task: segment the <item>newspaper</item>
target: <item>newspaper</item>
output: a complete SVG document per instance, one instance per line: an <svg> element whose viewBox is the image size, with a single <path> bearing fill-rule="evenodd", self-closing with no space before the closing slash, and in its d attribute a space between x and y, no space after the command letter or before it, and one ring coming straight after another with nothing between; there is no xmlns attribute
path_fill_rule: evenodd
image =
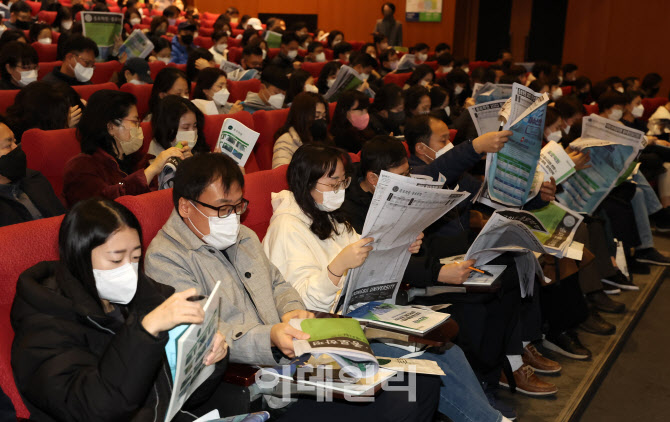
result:
<svg viewBox="0 0 670 422"><path fill-rule="evenodd" d="M244 167L253 149L260 134L250 129L240 122L231 118L226 118L223 122L217 145L219 146L222 152L235 160L239 166Z"/></svg>
<svg viewBox="0 0 670 422"><path fill-rule="evenodd" d="M400 73L412 71L417 67L416 63L416 59L414 54L404 54L399 61L397 67L396 72Z"/></svg>
<svg viewBox="0 0 670 422"><path fill-rule="evenodd" d="M166 351L173 377L173 384L172 393L165 420L169 422L181 408L189 397L214 371L214 365L204 366L204 359L209 351L214 336L217 332L220 312L221 281L217 281L203 308L205 312L205 317L202 324L182 325L170 331Z"/></svg>
<svg viewBox="0 0 670 422"><path fill-rule="evenodd" d="M281 45L282 34L272 31L266 31L265 34L264 38L267 43L269 49L270 48L279 48Z"/></svg>
<svg viewBox="0 0 670 422"><path fill-rule="evenodd" d="M402 372L411 372L430 375L446 375L434 360L420 359L391 358L385 357L376 357L381 369L382 368Z"/></svg>
<svg viewBox="0 0 670 422"><path fill-rule="evenodd" d="M360 74L350 66L344 65L340 67L334 83L325 94L325 98L330 102L336 102L341 94L346 91L353 89L357 89L364 82ZM374 98L374 92L369 88L363 92L371 98Z"/></svg>
<svg viewBox="0 0 670 422"><path fill-rule="evenodd" d="M123 13L95 12L81 11L81 17L83 35L93 40L100 47L110 47L114 45L115 37L121 35L123 27Z"/></svg>
<svg viewBox="0 0 670 422"><path fill-rule="evenodd" d="M128 37L119 50L119 55L125 52L127 54L128 58L137 57L144 59L153 51L154 45L141 30L134 30Z"/></svg>
<svg viewBox="0 0 670 422"><path fill-rule="evenodd" d="M410 257L409 247L423 230L465 199L470 193L435 188L442 187L442 183L397 175L382 170L362 231L361 238L370 237L374 239L372 250L362 265L349 271L343 294L344 300L343 312L348 313L350 306L371 301L383 301L389 303L394 303L397 292Z"/></svg>
<svg viewBox="0 0 670 422"><path fill-rule="evenodd" d="M476 104L486 103L488 102L500 100L506 100L512 96L512 85L506 84L495 84L488 82L484 84L478 83L474 84L472 96L475 100Z"/></svg>
<svg viewBox="0 0 670 422"><path fill-rule="evenodd" d="M553 176L557 185L563 182L575 173L575 164L561 145L560 145L554 141L550 141L542 148L538 165L538 169L545 175L544 180L548 180Z"/></svg>
<svg viewBox="0 0 670 422"><path fill-rule="evenodd" d="M241 81L248 80L260 77L260 72L256 69L243 69L242 66L236 63L225 60L221 60L220 69L227 73L227 79L230 81Z"/></svg>
<svg viewBox="0 0 670 422"><path fill-rule="evenodd" d="M502 123L499 115L502 108L506 101L507 100L496 100L493 101L482 103L469 107L468 110L477 131L478 136L491 132L498 131Z"/></svg>
<svg viewBox="0 0 670 422"><path fill-rule="evenodd" d="M386 327L412 333L423 334L437 327L450 317L448 313L437 312L427 309L416 308L412 306L405 306L373 301L359 307L353 311L348 313L347 316L355 318L365 324L372 326Z"/></svg>
<svg viewBox="0 0 670 422"><path fill-rule="evenodd" d="M528 199L533 183L542 145L546 108L549 98L546 94L539 94L516 82L513 86L514 93L511 99L510 116L502 129L513 131L508 141L498 153L487 155L486 178L489 196L495 201L513 207L521 207Z"/></svg>
<svg viewBox="0 0 670 422"><path fill-rule="evenodd" d="M562 185L564 191L556 195L559 202L569 208L581 213L592 214L613 188L627 177L635 166L634 160L640 150L646 146L646 139L643 132L633 129L594 114L583 118L581 137L571 143L570 147L575 150L589 149L591 167L577 171L574 176L569 178Z"/></svg>

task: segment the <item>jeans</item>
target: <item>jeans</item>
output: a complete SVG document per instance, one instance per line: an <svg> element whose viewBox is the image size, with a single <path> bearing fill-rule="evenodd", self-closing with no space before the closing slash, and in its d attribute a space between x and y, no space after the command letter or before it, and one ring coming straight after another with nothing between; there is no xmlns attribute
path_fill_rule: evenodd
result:
<svg viewBox="0 0 670 422"><path fill-rule="evenodd" d="M440 388L440 398L438 410L455 422L480 422L493 421L498 422L502 421L502 414L491 407L480 384L469 365L461 349L455 345L441 354L425 352L419 359L427 359L435 361L446 375L441 376L442 384ZM378 342L372 342L371 346L376 356L397 358L410 353L405 350Z"/></svg>
<svg viewBox="0 0 670 422"><path fill-rule="evenodd" d="M635 215L635 219L641 242L637 249L652 248L654 245L649 216L659 211L663 208L655 192L646 179L639 171L637 174L633 176L633 180L637 185L635 194L631 203Z"/></svg>

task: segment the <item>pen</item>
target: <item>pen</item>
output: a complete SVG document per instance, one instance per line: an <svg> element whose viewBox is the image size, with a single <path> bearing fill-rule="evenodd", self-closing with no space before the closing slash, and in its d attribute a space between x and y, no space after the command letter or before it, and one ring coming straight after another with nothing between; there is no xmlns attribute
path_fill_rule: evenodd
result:
<svg viewBox="0 0 670 422"><path fill-rule="evenodd" d="M203 295L193 295L195 296L191 296L186 299L188 301L195 302L203 300L207 298L207 296Z"/></svg>
<svg viewBox="0 0 670 422"><path fill-rule="evenodd" d="M480 269L475 267L469 266L468 269L488 276L493 277L493 274L485 270Z"/></svg>

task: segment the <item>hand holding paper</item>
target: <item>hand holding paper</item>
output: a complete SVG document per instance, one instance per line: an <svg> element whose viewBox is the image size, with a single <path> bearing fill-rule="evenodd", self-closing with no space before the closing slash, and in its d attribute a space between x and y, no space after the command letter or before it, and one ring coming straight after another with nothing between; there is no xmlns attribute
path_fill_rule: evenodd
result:
<svg viewBox="0 0 670 422"><path fill-rule="evenodd" d="M206 366L214 364L218 362L227 356L228 346L225 340L225 336L218 330L213 339L211 351L208 353L203 362Z"/></svg>
<svg viewBox="0 0 670 422"><path fill-rule="evenodd" d="M512 131L506 130L505 131L491 132L484 134L473 140L473 147L478 154L487 153L496 153L502 149L513 133Z"/></svg>
<svg viewBox="0 0 670 422"><path fill-rule="evenodd" d="M423 236L424 238L424 234L422 231L417 237L415 241L410 245L409 250L410 253L415 254L419 252L422 242Z"/></svg>
<svg viewBox="0 0 670 422"><path fill-rule="evenodd" d="M192 288L184 291L175 293L167 299L160 305L144 317L142 324L146 331L156 337L160 332L167 331L181 324L199 324L203 322L204 316L204 312L202 306L197 303L189 301L186 299L196 294L196 289Z"/></svg>
<svg viewBox="0 0 670 422"><path fill-rule="evenodd" d="M276 324L272 326L270 335L271 337L271 344L276 347L285 355L290 358L295 357L293 341L294 338L300 340L305 340L309 339L310 335L295 328L288 323L282 322L283 323Z"/></svg>
<svg viewBox="0 0 670 422"><path fill-rule="evenodd" d="M553 177L551 177L550 181L543 182L540 191L540 196L542 200L546 202L550 202L555 199L556 189L556 183Z"/></svg>
<svg viewBox="0 0 670 422"><path fill-rule="evenodd" d="M297 309L297 310L290 311L286 313L281 317L282 321L287 323L292 319L308 319L315 318L315 314L306 310Z"/></svg>

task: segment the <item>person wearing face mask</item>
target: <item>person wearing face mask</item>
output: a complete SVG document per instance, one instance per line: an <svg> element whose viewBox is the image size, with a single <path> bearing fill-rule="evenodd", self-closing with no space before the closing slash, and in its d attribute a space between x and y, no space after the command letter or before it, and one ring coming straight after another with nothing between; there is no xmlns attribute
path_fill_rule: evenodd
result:
<svg viewBox="0 0 670 422"><path fill-rule="evenodd" d="M217 65L221 65L222 61L227 61L228 47L228 37L226 33L222 31L218 31L213 33L211 38L213 43L212 47L208 50L213 56L214 61Z"/></svg>
<svg viewBox="0 0 670 422"><path fill-rule="evenodd" d="M175 5L171 5L163 9L163 17L165 17L168 21L169 26L176 26L177 24L177 20L180 16L181 12L178 7L174 6Z"/></svg>
<svg viewBox="0 0 670 422"><path fill-rule="evenodd" d="M385 35L375 31L372 35L373 39L373 45L375 49L376 57L380 57L382 53L389 49L388 39Z"/></svg>
<svg viewBox="0 0 670 422"><path fill-rule="evenodd" d="M649 73L644 76L640 85L639 89L643 94L643 98L651 98L655 97L658 93L661 85L663 81L662 77L657 73Z"/></svg>
<svg viewBox="0 0 670 422"><path fill-rule="evenodd" d="M430 89L435 78L435 73L433 69L429 66L424 64L416 67L410 76L407 80L405 85L403 88L405 90L416 85L419 85L425 88Z"/></svg>
<svg viewBox="0 0 670 422"><path fill-rule="evenodd" d="M168 35L167 31L168 27L168 21L166 17L162 16L154 16L150 24L149 30L146 35L150 38L155 37L161 37L164 35Z"/></svg>
<svg viewBox="0 0 670 422"><path fill-rule="evenodd" d="M647 125L639 119L644 115L644 106L642 103L642 92L630 90L624 93L625 99L625 103L621 122L625 125L631 128L645 132L647 131Z"/></svg>
<svg viewBox="0 0 670 422"><path fill-rule="evenodd" d="M338 61L334 60L329 62L325 64L320 73L317 81L316 85L321 95L325 95L330 88L334 83L340 68L343 64Z"/></svg>
<svg viewBox="0 0 670 422"><path fill-rule="evenodd" d="M177 95L188 99L190 96L190 84L186 75L183 71L173 67L165 67L158 72L153 85L148 105L149 109L149 113L145 116L144 121L151 121L151 115L157 111L160 101L168 95Z"/></svg>
<svg viewBox="0 0 670 422"><path fill-rule="evenodd" d="M305 62L318 63L326 62L326 57L323 45L319 42L310 42L307 48L307 54L304 59Z"/></svg>
<svg viewBox="0 0 670 422"><path fill-rule="evenodd" d="M131 26L131 30L135 25L141 24L142 20L142 17L139 12L135 7L128 7L124 15L124 22L126 22Z"/></svg>
<svg viewBox="0 0 670 422"><path fill-rule="evenodd" d="M154 46L153 50L147 59L149 63L157 61L161 61L166 65L170 63L171 57L171 45L169 41L164 38L160 37L151 37L150 40Z"/></svg>
<svg viewBox="0 0 670 422"><path fill-rule="evenodd" d="M386 37L388 46L403 46L403 41L402 24L393 17L397 7L392 3L388 2L382 5L381 9L383 17L382 19L377 20L374 31L373 32L381 34Z"/></svg>
<svg viewBox="0 0 670 422"><path fill-rule="evenodd" d="M60 83L64 83L71 86L80 85L87 85L92 84L90 80L93 75L95 67L95 60L99 53L97 45L93 40L82 35L72 35L66 42L62 49L63 58L63 62L61 66L53 69L53 71L42 78L42 81L52 84Z"/></svg>
<svg viewBox="0 0 670 422"><path fill-rule="evenodd" d="M4 21L3 24L9 29L24 30L28 30L32 22L31 14L32 10L30 6L25 1L19 0L11 5L9 10L10 14L9 20Z"/></svg>
<svg viewBox="0 0 670 422"><path fill-rule="evenodd" d="M28 38L30 43L38 42L42 44L48 45L52 44L52 30L48 24L40 23L36 23L31 26L28 34Z"/></svg>
<svg viewBox="0 0 670 422"><path fill-rule="evenodd" d="M336 146L350 152L355 153L359 152L364 142L374 136L374 132L368 128L370 117L368 113L368 109L370 104L366 95L356 90L348 90L341 94L337 101L337 105L334 112L331 127L331 134Z"/></svg>
<svg viewBox="0 0 670 422"><path fill-rule="evenodd" d="M402 134L402 129L405 123L404 100L402 89L395 84L389 83L384 85L378 90L374 100L370 107L370 122L369 127L377 135L389 135L398 136Z"/></svg>
<svg viewBox="0 0 670 422"><path fill-rule="evenodd" d="M272 168L290 163L292 156L299 147L305 144L319 143L326 144L330 143L328 132L328 126L330 122L328 111L328 104L322 96L317 93L303 92L294 97L285 125L276 132L275 136L276 140L273 149Z"/></svg>
<svg viewBox="0 0 670 422"><path fill-rule="evenodd" d="M340 43L344 42L344 33L338 30L333 30L328 33L327 40L328 47L331 49L334 49L336 45L340 44Z"/></svg>
<svg viewBox="0 0 670 422"><path fill-rule="evenodd" d="M290 74L295 70L300 68L302 58L298 56L299 40L295 33L291 32L287 32L282 35L279 54L273 58L270 62L271 65L281 68L286 74Z"/></svg>
<svg viewBox="0 0 670 422"><path fill-rule="evenodd" d="M452 55L448 52L444 52L436 57L436 60L439 66L438 73L440 73L444 76L452 71L454 67L454 59Z"/></svg>
<svg viewBox="0 0 670 422"><path fill-rule="evenodd" d="M65 210L61 202L54 192L48 180L39 172L27 168L26 155L17 143L12 131L2 118L0 118L0 226L20 223L37 219L51 217L63 214Z"/></svg>
<svg viewBox="0 0 670 422"><path fill-rule="evenodd" d="M257 93L249 91L247 96L242 103L245 112L253 113L258 110L276 110L284 107L284 102L289 83L288 78L283 68L271 65L264 68L261 74L261 90Z"/></svg>
<svg viewBox="0 0 670 422"><path fill-rule="evenodd" d="M172 38L171 47L172 48L171 55L171 62L178 64L186 64L189 53L194 47L193 45L194 33L198 28L195 24L185 20L178 25L178 35Z"/></svg>
<svg viewBox="0 0 670 422"><path fill-rule="evenodd" d="M153 80L152 80L149 66L147 61L138 57L132 57L134 58L127 59L121 71L117 75L117 84L120 88L124 83L129 83L137 85L149 84L153 84Z"/></svg>
<svg viewBox="0 0 670 422"><path fill-rule="evenodd" d="M242 110L243 108L239 100L234 103L229 103L228 100L230 93L227 88L228 79L225 72L217 68L207 68L200 71L196 85L193 92L193 102L203 114L207 115L222 114L232 114Z"/></svg>
<svg viewBox="0 0 670 422"><path fill-rule="evenodd" d="M69 207L83 199L98 196L113 199L125 195L136 195L148 192L155 177L159 174L168 158L173 157L183 158L182 150L171 147L160 153L147 168L141 167L143 156L137 153L142 147L144 140L137 110L135 97L131 94L119 91L102 90L96 92L90 97L78 127L77 134L80 141L82 153L69 160L64 169L63 195Z"/></svg>
<svg viewBox="0 0 670 422"><path fill-rule="evenodd" d="M431 110L431 99L429 94L429 90L418 84L404 91L404 109L408 119L409 118L416 116L429 114Z"/></svg>
<svg viewBox="0 0 670 422"><path fill-rule="evenodd" d="M240 63L241 68L227 73L228 80L235 81L247 80L255 78L259 78L259 76L263 66L263 54L264 50L259 46L259 43L255 42L244 47L242 51L242 56Z"/></svg>
<svg viewBox="0 0 670 422"><path fill-rule="evenodd" d="M19 89L37 80L38 56L33 47L27 44L16 41L12 41L4 45L0 51L0 90L14 90Z"/></svg>
<svg viewBox="0 0 670 422"><path fill-rule="evenodd" d="M425 43L417 43L413 48L412 46L411 51L415 56L415 62L417 65L425 63L428 59L429 46Z"/></svg>
<svg viewBox="0 0 670 422"><path fill-rule="evenodd" d="M200 47L195 47L189 52L186 64L186 72L187 78L191 81L197 81L198 75L201 70L211 67L216 68L220 67L215 63L212 53L205 49Z"/></svg>
<svg viewBox="0 0 670 422"><path fill-rule="evenodd" d="M334 60L337 60L344 64L348 64L350 55L353 51L353 47L348 43L343 41L333 46L333 54Z"/></svg>
<svg viewBox="0 0 670 422"><path fill-rule="evenodd" d="M57 7L57 13L56 18L52 24L52 30L62 33L67 33L71 30L73 22L73 17L70 8L61 6L62 7Z"/></svg>
<svg viewBox="0 0 670 422"><path fill-rule="evenodd" d="M431 88L429 95L431 104L431 115L440 119L449 126L452 125L450 105L450 96L448 90L440 86L436 85Z"/></svg>
<svg viewBox="0 0 670 422"><path fill-rule="evenodd" d="M623 116L623 111L626 104L625 96L619 92L610 90L604 93L598 97L598 103L599 115L615 122L619 122Z"/></svg>
<svg viewBox="0 0 670 422"><path fill-rule="evenodd" d="M302 69L299 69L292 72L289 78L289 83L284 102L284 107L289 107L296 96L302 92L309 92L318 93L318 89L314 84L314 79L309 72Z"/></svg>
<svg viewBox="0 0 670 422"><path fill-rule="evenodd" d="M393 48L389 48L381 53L379 57L379 61L381 65L379 72L380 76L383 77L390 73L395 73L398 67L399 60L397 52Z"/></svg>
<svg viewBox="0 0 670 422"><path fill-rule="evenodd" d="M356 51L351 54L348 65L359 74L363 81L363 83L357 87L358 90L365 93L371 89L375 91L379 89L383 83L379 74L376 70L378 66L378 61L368 54L361 51Z"/></svg>
<svg viewBox="0 0 670 422"><path fill-rule="evenodd" d="M142 248L142 229L136 217L123 205L108 199L96 198L80 202L65 216L60 228L58 243L60 257L58 261L40 262L20 274L10 318L15 334L12 350L12 363L17 385L33 418L41 420L148 420L165 418L171 397L172 381L164 375L170 371L165 350L169 330L181 324L200 324L205 319L201 304L187 300L197 292L191 289L178 292L147 277L141 268ZM218 332L213 335L212 350L205 355L204 365L216 365L213 374L197 390L182 410L200 416L220 406L223 397L215 392L228 363L228 348L223 334ZM49 382L40 382L40 376L48 376ZM183 421L183 417L178 415L174 420Z"/></svg>

